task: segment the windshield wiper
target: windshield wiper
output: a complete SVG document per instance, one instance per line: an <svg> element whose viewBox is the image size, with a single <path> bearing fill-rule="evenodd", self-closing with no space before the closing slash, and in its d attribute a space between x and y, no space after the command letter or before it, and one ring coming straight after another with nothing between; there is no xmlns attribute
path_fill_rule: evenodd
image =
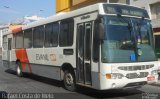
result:
<svg viewBox="0 0 160 99"><path fill-rule="evenodd" d="M138 32L139 34L138 39L141 39L140 40L140 42L138 40L138 43L143 43L142 42L142 37L141 28L144 21L144 17L142 17L141 21L136 23L136 25L138 28ZM139 37L140 37L140 38L139 38Z"/></svg>
<svg viewBox="0 0 160 99"><path fill-rule="evenodd" d="M120 20L120 21L126 22L128 25L128 29L130 33L131 37L131 41L133 42L127 44L127 43L123 45L122 46L123 49L125 49L128 47L132 47L130 49L134 50L136 58L136 61L138 61L138 56L139 58L138 52L139 48L137 46L136 34L134 32L135 32L133 26L132 28L132 23L130 21L132 20L129 21L122 17L121 14L117 14L117 16ZM123 20L121 20L121 19L122 19ZM132 33L133 32L133 35ZM127 50L128 50L129 49L127 49Z"/></svg>
<svg viewBox="0 0 160 99"><path fill-rule="evenodd" d="M140 43L141 45L142 41L142 35L141 28L143 24L144 20L144 17L142 17L140 22L136 22L135 24L138 28L138 30L135 30L135 27L134 29L135 41L136 48L135 51L136 57L138 61L138 57L141 56L141 48L138 48L138 44ZM136 34L136 31L138 31L138 34ZM138 36L137 37L137 35L138 35Z"/></svg>
<svg viewBox="0 0 160 99"><path fill-rule="evenodd" d="M122 14L117 14L117 16L121 22L124 22L128 24L128 27L127 25L129 32L130 30L130 34L132 30L132 26L130 22L130 21L127 20L120 15ZM122 20L121 21L121 19L122 19Z"/></svg>

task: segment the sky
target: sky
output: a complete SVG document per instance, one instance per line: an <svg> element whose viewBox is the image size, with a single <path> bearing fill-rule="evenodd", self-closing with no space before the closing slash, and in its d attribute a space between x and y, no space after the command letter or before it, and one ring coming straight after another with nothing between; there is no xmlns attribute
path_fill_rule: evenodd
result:
<svg viewBox="0 0 160 99"><path fill-rule="evenodd" d="M56 0L0 0L0 24L5 23L7 23L14 20L18 18L21 18L25 16L30 16L35 15L43 17L48 17L54 15L55 15L56 6L55 3Z"/></svg>

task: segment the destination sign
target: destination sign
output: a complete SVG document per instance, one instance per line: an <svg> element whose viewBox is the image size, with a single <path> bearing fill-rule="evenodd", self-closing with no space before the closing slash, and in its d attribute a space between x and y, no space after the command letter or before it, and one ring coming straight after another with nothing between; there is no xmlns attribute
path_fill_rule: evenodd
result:
<svg viewBox="0 0 160 99"><path fill-rule="evenodd" d="M104 4L104 9L105 13L110 14L119 14L123 15L136 16L140 17L149 18L149 17L146 10L139 8L134 7L125 5L110 4Z"/></svg>

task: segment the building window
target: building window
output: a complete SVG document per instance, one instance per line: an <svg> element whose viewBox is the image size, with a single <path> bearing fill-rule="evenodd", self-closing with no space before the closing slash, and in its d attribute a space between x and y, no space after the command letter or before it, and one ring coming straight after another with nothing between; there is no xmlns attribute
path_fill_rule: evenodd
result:
<svg viewBox="0 0 160 99"><path fill-rule="evenodd" d="M24 48L31 48L32 46L32 29L27 29L29 30L25 30L24 33Z"/></svg>
<svg viewBox="0 0 160 99"><path fill-rule="evenodd" d="M18 32L16 35L16 48L23 48L23 32Z"/></svg>
<svg viewBox="0 0 160 99"><path fill-rule="evenodd" d="M58 41L59 27L59 23L58 22L56 23L47 24L45 27L45 47L54 47L58 46Z"/></svg>
<svg viewBox="0 0 160 99"><path fill-rule="evenodd" d="M72 46L73 42L73 38L74 26L74 21L72 20L64 20L66 21L62 21L60 27L60 33L59 40L59 44L61 47Z"/></svg>
<svg viewBox="0 0 160 99"><path fill-rule="evenodd" d="M109 0L109 3L119 3L130 4L130 0Z"/></svg>
<svg viewBox="0 0 160 99"><path fill-rule="evenodd" d="M157 19L160 19L160 6L157 6L156 13L157 11Z"/></svg>
<svg viewBox="0 0 160 99"><path fill-rule="evenodd" d="M33 47L36 48L42 48L44 44L44 26L41 26L34 28L33 33Z"/></svg>

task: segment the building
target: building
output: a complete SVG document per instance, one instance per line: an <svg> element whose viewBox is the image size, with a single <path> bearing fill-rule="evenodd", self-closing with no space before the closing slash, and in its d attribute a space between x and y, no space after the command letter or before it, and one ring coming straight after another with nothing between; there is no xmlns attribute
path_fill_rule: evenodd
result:
<svg viewBox="0 0 160 99"><path fill-rule="evenodd" d="M149 15L152 20L152 24L155 34L156 36L156 34L160 34L160 0L130 0L130 4L136 6L146 9L148 11Z"/></svg>
<svg viewBox="0 0 160 99"><path fill-rule="evenodd" d="M65 12L72 11L77 9L80 8L93 4L101 2L114 3L122 3L129 4L130 3L129 0L56 0L56 13Z"/></svg>
<svg viewBox="0 0 160 99"><path fill-rule="evenodd" d="M3 41L2 38L3 33L8 32L10 30L12 30L16 28L22 27L22 26L32 22L37 21L45 18L37 16L25 16L27 17L19 18L7 24L4 24L0 25L0 54L1 56L2 44Z"/></svg>
<svg viewBox="0 0 160 99"><path fill-rule="evenodd" d="M10 23L10 24L23 25L36 21L40 20L45 19L45 18L34 15L35 16L26 16L21 18L17 18L17 19L11 22Z"/></svg>
<svg viewBox="0 0 160 99"><path fill-rule="evenodd" d="M157 56L160 58L160 0L130 0L130 4L136 6L143 8L147 10L152 21L152 23L155 39L155 44Z"/></svg>

